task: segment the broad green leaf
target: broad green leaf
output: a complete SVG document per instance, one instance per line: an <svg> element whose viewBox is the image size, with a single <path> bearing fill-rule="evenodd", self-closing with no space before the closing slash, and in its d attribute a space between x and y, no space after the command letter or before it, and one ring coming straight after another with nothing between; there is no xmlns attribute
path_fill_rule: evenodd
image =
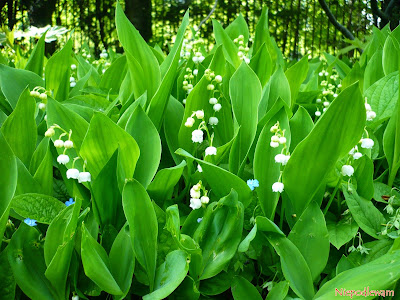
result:
<svg viewBox="0 0 400 300"><path fill-rule="evenodd" d="M203 271L200 277L200 280L211 278L221 272L228 264L236 252L241 239L244 217L244 209L242 203L238 201L238 194L234 189L229 194L217 202L213 202L207 206L207 210L199 226L192 237L200 246L202 250L203 260Z"/></svg>
<svg viewBox="0 0 400 300"><path fill-rule="evenodd" d="M256 133L258 120L257 119L257 112L258 106L261 96L261 85L257 76L244 61L230 79L229 92L232 103L232 106L236 128L241 127L232 146L229 158L229 167L231 172L235 174L240 174L244 168L245 161L249 150L253 142Z"/></svg>
<svg viewBox="0 0 400 300"><path fill-rule="evenodd" d="M374 174L374 165L372 160L368 156L364 155L354 163L355 170L354 177L356 178L357 186L357 193L362 197L368 200L372 199L374 192L373 176Z"/></svg>
<svg viewBox="0 0 400 300"><path fill-rule="evenodd" d="M40 246L39 239L40 233L34 228L29 226L22 222L17 231L13 235L7 250L8 258L16 283L29 298L35 300L48 300L61 299L57 298L50 283L44 275L46 267L43 256L43 252Z"/></svg>
<svg viewBox="0 0 400 300"><path fill-rule="evenodd" d="M289 282L285 281L281 281L272 288L269 292L267 296L266 300L283 300L286 298L289 288Z"/></svg>
<svg viewBox="0 0 400 300"><path fill-rule="evenodd" d="M93 211L101 228L104 228L105 226L110 224L119 230L125 222L122 206L121 197L122 197L118 187L117 174L117 164L118 152L117 149L92 183L92 197Z"/></svg>
<svg viewBox="0 0 400 300"><path fill-rule="evenodd" d="M383 238L383 235L378 235L381 231L382 225L386 223L385 219L381 212L376 208L370 200L366 200L359 196L355 190L354 186L350 185L350 191L346 183L342 185L342 190L345 197L346 203L352 215L357 223L364 232L373 237L377 239Z"/></svg>
<svg viewBox="0 0 400 300"><path fill-rule="evenodd" d="M236 276L233 280L231 288L232 294L234 299L237 300L244 300L248 299L261 300L262 298L258 291L249 281L244 278L240 276Z"/></svg>
<svg viewBox="0 0 400 300"><path fill-rule="evenodd" d="M158 224L154 208L152 202L143 186L139 182L134 179L127 181L124 187L122 197L124 211L129 225L131 240L136 258L141 265L146 271L150 285L150 291L152 292L156 285L155 280L157 249ZM146 223L146 227L142 225Z"/></svg>
<svg viewBox="0 0 400 300"><path fill-rule="evenodd" d="M367 99L368 103L370 104L373 111L376 112L376 117L373 121L369 121L368 124L369 127L374 128L384 121L390 117L395 109L396 104L398 99L399 87L399 75L397 71L388 75L377 81L366 90L364 95Z"/></svg>
<svg viewBox="0 0 400 300"><path fill-rule="evenodd" d="M349 66L337 57L336 57L325 52L324 51L324 55L327 61L329 66L334 66L337 71L338 72L341 79L344 79L350 71L351 69Z"/></svg>
<svg viewBox="0 0 400 300"><path fill-rule="evenodd" d="M44 144L46 148L46 152L40 164L34 174L33 178L41 185L43 192L44 193L48 195L53 195L53 159L50 148L49 147L49 140L46 138L44 138L41 143L44 141ZM32 163L33 158L30 162Z"/></svg>
<svg viewBox="0 0 400 300"><path fill-rule="evenodd" d="M9 248L5 248L0 254L0 292L3 298L6 299L15 299L15 296L16 284L10 264L8 260L8 255L7 253Z"/></svg>
<svg viewBox="0 0 400 300"><path fill-rule="evenodd" d="M383 51L381 50L377 50L370 59L367 64L364 73L364 83L363 90L364 92L373 84L380 79L385 76L383 69L382 63L382 59Z"/></svg>
<svg viewBox="0 0 400 300"><path fill-rule="evenodd" d="M48 61L45 68L46 90L50 91L52 96L59 101L65 101L68 97L70 86L70 77L72 57L72 46L73 40L71 38L60 51L52 56Z"/></svg>
<svg viewBox="0 0 400 300"><path fill-rule="evenodd" d="M299 250L309 266L313 280L316 280L317 278L324 269L328 261L330 245L328 231L326 225L324 216L317 203L313 201L305 210L292 229L288 237Z"/></svg>
<svg viewBox="0 0 400 300"><path fill-rule="evenodd" d="M238 194L238 198L245 208L249 205L252 199L252 192L246 183L240 178L224 169L199 159L195 158L185 151L181 149L177 149L176 153L183 156L194 160L201 165L205 179L216 196L221 198L224 197L230 193L232 188L236 190Z"/></svg>
<svg viewBox="0 0 400 300"><path fill-rule="evenodd" d="M182 104L172 96L168 104L165 117L163 126L164 128L164 133L166 141L169 151L175 162L177 164L181 163L182 158L175 154L175 152L179 147L179 132L182 122L184 114L184 108Z"/></svg>
<svg viewBox="0 0 400 300"><path fill-rule="evenodd" d="M62 128L67 131L72 130L71 140L73 141L75 148L79 151L86 134L89 124L80 116L78 114L67 108L62 104L50 98L49 97L47 107L47 123L49 127L55 124L59 125ZM55 137L56 140L59 137Z"/></svg>
<svg viewBox="0 0 400 300"><path fill-rule="evenodd" d="M118 36L121 43L122 44L127 55L128 65L132 81L138 80L142 81L144 85L140 91L135 91L135 96L138 97L143 94L143 92L147 90L147 94L150 100L152 98L159 86L161 77L160 72L160 68L157 60L150 48L138 32L125 15L119 3L117 2L116 12L115 17Z"/></svg>
<svg viewBox="0 0 400 300"><path fill-rule="evenodd" d="M228 62L236 68L239 67L239 66L241 62L237 54L238 53L238 49L237 47L227 33L223 28L219 22L214 19L212 20L213 24L213 29L217 46L223 45L224 55Z"/></svg>
<svg viewBox="0 0 400 300"><path fill-rule="evenodd" d="M176 250L169 253L166 257L166 261L158 267L156 274L155 281L155 289L152 293L148 294L143 297L144 300L157 299L163 299L170 295L181 283L185 278L189 268L190 259L188 255L185 251L180 250Z"/></svg>
<svg viewBox="0 0 400 300"><path fill-rule="evenodd" d="M108 293L115 295L122 295L123 293L114 278L111 272L109 259L106 252L102 246L93 238L84 224L82 224L82 231L81 254L83 267L86 275L102 289Z"/></svg>
<svg viewBox="0 0 400 300"><path fill-rule="evenodd" d="M29 59L25 67L25 70L28 70L35 73L39 76L42 77L43 73L43 69L45 53L45 41L46 33L48 32L45 32L38 41L30 55Z"/></svg>
<svg viewBox="0 0 400 300"><path fill-rule="evenodd" d="M176 75L179 62L180 58L180 54L185 31L189 23L189 13L187 12L184 17L181 24L176 37L174 46L172 50L164 62L161 67L161 71L163 76L162 81L159 87L154 96L151 100L147 112L149 117L158 131L160 130L168 104Z"/></svg>
<svg viewBox="0 0 400 300"><path fill-rule="evenodd" d="M290 149L291 153L301 141L310 133L314 126L314 123L311 117L307 111L304 107L300 106L296 112L293 116L289 121L291 138Z"/></svg>
<svg viewBox="0 0 400 300"><path fill-rule="evenodd" d="M292 66L286 70L285 75L287 79L290 86L291 100L291 107L293 107L296 102L298 93L301 85L304 81L306 79L309 67L308 62L308 57L307 55L302 58L302 59Z"/></svg>
<svg viewBox="0 0 400 300"><path fill-rule="evenodd" d="M275 65L279 65L283 67L284 63L283 59L282 54L277 47L276 44L271 37L269 32L268 19L268 7L264 6L262 11L261 16L256 26L255 33L254 43L253 48L253 53L257 53L264 43L267 47L268 52L271 56L272 61L274 65L273 67L275 70Z"/></svg>
<svg viewBox="0 0 400 300"><path fill-rule="evenodd" d="M68 297L66 289L67 279L70 267L71 259L75 243L75 233L77 226L78 218L82 202L79 198L75 204L74 204L72 209L64 209L53 221L49 227L48 231L46 232L45 247L45 260L47 267L45 274L46 278L51 282L54 287L57 287L56 292L59 298L62 299ZM49 260L50 256L46 258L46 245L52 244L51 248L57 251L51 254L51 261ZM60 218L60 216L65 216L64 212L73 210L69 218ZM53 231L54 227L58 228ZM56 230L60 227L60 231Z"/></svg>
<svg viewBox="0 0 400 300"><path fill-rule="evenodd" d="M173 300L184 299L182 298L189 300L198 300L200 295L200 294L194 281L190 276L186 276L184 280L179 286L169 297L169 299Z"/></svg>
<svg viewBox="0 0 400 300"><path fill-rule="evenodd" d="M256 189L260 205L264 215L269 218L273 219L278 201L279 197L279 194L272 191L272 187L273 183L277 182L280 176L281 167L280 164L275 162L275 155L282 153L283 145L273 149L270 145L271 137L275 134L270 132L270 128L279 121L280 127L286 130L285 135L287 139L287 144L290 145L290 134L289 123L285 109L283 107L274 115L273 115L263 128L260 134L255 150L253 167L254 171L254 177L259 181L259 185Z"/></svg>
<svg viewBox="0 0 400 300"><path fill-rule="evenodd" d="M329 240L332 245L338 249L339 249L353 238L354 238L358 231L359 226L358 225L351 215L349 215L342 218L338 221L327 218L326 222L329 235Z"/></svg>
<svg viewBox="0 0 400 300"><path fill-rule="evenodd" d="M270 78L274 65L272 64L272 60L265 44L263 44L259 50L252 58L250 64L250 66L255 73L258 77L262 86L263 88Z"/></svg>
<svg viewBox="0 0 400 300"><path fill-rule="evenodd" d="M147 191L149 195L154 201L160 205L172 197L173 190L176 185L179 181L186 165L186 161L182 161L180 164L174 167L163 169L158 171L154 179L147 188Z"/></svg>
<svg viewBox="0 0 400 300"><path fill-rule="evenodd" d="M28 89L25 89L21 95L13 112L8 117L2 126L1 131L16 156L28 167L34 151L35 151L37 138L37 131L35 119L35 112L36 104L34 99L29 94Z"/></svg>
<svg viewBox="0 0 400 300"><path fill-rule="evenodd" d="M20 96L28 86L31 91L37 86L43 87L44 85L43 79L36 74L32 72L24 70L12 68L2 64L0 64L0 82L1 90L11 107L15 108L20 97Z"/></svg>
<svg viewBox="0 0 400 300"><path fill-rule="evenodd" d="M121 85L126 75L127 71L127 67L126 56L121 56L115 60L105 72L101 79L99 86L100 87L105 89L111 93L112 94L118 94Z"/></svg>
<svg viewBox="0 0 400 300"><path fill-rule="evenodd" d="M229 24L225 31L229 36L232 40L233 40L239 36L239 35L243 35L244 39L244 43L247 44L249 39L249 31L248 26L245 19L241 13L239 13L239 15L233 22Z"/></svg>
<svg viewBox="0 0 400 300"><path fill-rule="evenodd" d="M8 220L10 205L16 189L17 183L17 162L15 156L6 141L2 133L0 131L0 169L2 172L2 176L0 176L0 236L3 236L6 224Z"/></svg>
<svg viewBox="0 0 400 300"><path fill-rule="evenodd" d="M150 183L157 171L161 158L161 143L159 135L156 128L150 119L143 110L139 104L127 122L125 129L137 142L140 150L140 154L133 177L141 183L146 188Z"/></svg>
<svg viewBox="0 0 400 300"><path fill-rule="evenodd" d="M92 179L97 177L100 172L117 149L119 149L119 159L125 178L119 178L119 182L132 177L134 172L137 161L140 153L139 148L135 140L127 133L102 113L94 113L87 133L81 147L80 152L81 157L87 161L88 168L92 175Z"/></svg>
<svg viewBox="0 0 400 300"><path fill-rule="evenodd" d="M267 85L269 85L270 91L267 100L266 107L265 105L266 110L265 113L269 111L273 106L276 102L278 98L281 98L290 108L292 104L290 86L285 74L283 71L282 67L279 66L275 73L271 76L270 80Z"/></svg>
<svg viewBox="0 0 400 300"><path fill-rule="evenodd" d="M272 221L264 217L258 216L256 219L257 231L263 233L280 257L283 275L289 283L292 290L302 299L312 299L314 294L314 290L311 272L303 256L299 250L282 232Z"/></svg>
<svg viewBox="0 0 400 300"><path fill-rule="evenodd" d="M147 100L147 92L144 93L144 94L139 97L139 98L134 100L133 97L131 98L133 102L126 102L122 108L121 111L122 114L120 116L117 123L121 128L125 128L128 121L131 116L135 110L137 106L141 106L143 109L145 105Z"/></svg>
<svg viewBox="0 0 400 300"><path fill-rule="evenodd" d="M39 223L50 224L53 220L65 207L64 203L63 203L56 199L51 196L32 193L15 196L12 200L11 207L17 213L23 217L33 219L38 221Z"/></svg>
<svg viewBox="0 0 400 300"><path fill-rule="evenodd" d="M203 295L212 296L216 296L223 293L228 290L231 286L231 285L234 275L232 272L227 272L223 271L213 277L208 279L202 280L199 289L201 294Z"/></svg>
<svg viewBox="0 0 400 300"><path fill-rule="evenodd" d="M364 91L364 68L361 68L359 62L356 62L351 70L342 82L342 86L341 89L344 89L358 81L361 91Z"/></svg>
<svg viewBox="0 0 400 300"><path fill-rule="evenodd" d="M364 127L366 114L364 104L357 83L346 89L334 100L309 134L295 149L290 158L283 173L283 182L285 186L285 190L294 209L294 213L300 215L306 207L318 190L327 174L335 167L337 160L347 154L354 145L358 143L362 135ZM301 170L301 176L299 176L299 170ZM352 114L352 118L347 117Z"/></svg>
<svg viewBox="0 0 400 300"><path fill-rule="evenodd" d="M345 291L358 291L356 290L364 291L368 286L370 290L379 291L390 289L393 285L400 277L400 252L399 250L386 254L379 258L367 264L342 272L332 279L323 285L314 297L315 300L321 300L325 299L329 300L341 295L339 293ZM353 295L353 299L365 299L364 295ZM378 296L375 292L372 296Z"/></svg>
<svg viewBox="0 0 400 300"><path fill-rule="evenodd" d="M119 285L123 293L124 294L119 297L116 299L123 299L129 291L132 282L132 278L134 270L135 264L135 258L131 242L131 238L129 233L128 226L123 226L115 239L109 254L109 258L111 271L116 281Z"/></svg>
<svg viewBox="0 0 400 300"><path fill-rule="evenodd" d="M383 50L382 61L383 68L385 75L387 75L391 73L399 70L399 55L400 47L399 43L396 39L389 35L386 39Z"/></svg>

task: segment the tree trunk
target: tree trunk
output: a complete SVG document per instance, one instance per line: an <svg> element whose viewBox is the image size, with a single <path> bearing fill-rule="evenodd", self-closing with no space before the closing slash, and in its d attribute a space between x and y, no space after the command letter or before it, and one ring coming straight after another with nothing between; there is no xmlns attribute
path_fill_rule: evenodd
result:
<svg viewBox="0 0 400 300"><path fill-rule="evenodd" d="M152 17L151 13L152 11L151 0L126 0L125 12L128 18L146 41L150 40L152 36L152 27L151 29L152 21Z"/></svg>

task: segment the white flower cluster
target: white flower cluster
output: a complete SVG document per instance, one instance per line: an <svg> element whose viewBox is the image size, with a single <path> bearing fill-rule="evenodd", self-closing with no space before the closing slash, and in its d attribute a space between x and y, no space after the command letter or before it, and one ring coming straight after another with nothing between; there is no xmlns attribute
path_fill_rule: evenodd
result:
<svg viewBox="0 0 400 300"><path fill-rule="evenodd" d="M198 33L195 34L193 42L188 39L184 39L182 46L182 51L181 49L180 55L181 59L189 60L190 58L192 56L192 60L195 64L198 64L203 62L205 58L202 53L201 49L204 43L204 39L198 38ZM193 53L193 57L192 55L192 51Z"/></svg>
<svg viewBox="0 0 400 300"><path fill-rule="evenodd" d="M41 110L45 110L47 102L47 92L43 87L37 86L30 92L30 96L37 98L41 100L41 102L39 102L38 107Z"/></svg>
<svg viewBox="0 0 400 300"><path fill-rule="evenodd" d="M184 76L184 80L182 84L183 86L183 88L186 92L188 95L192 91L194 86L192 82L192 81L198 73L198 70L196 69L192 71L190 68L186 68L186 73ZM186 99L184 99L182 104L186 104Z"/></svg>
<svg viewBox="0 0 400 300"><path fill-rule="evenodd" d="M54 141L54 146L59 149L64 148L63 154L58 155L57 160L59 164L67 165L70 161L70 157L65 153L69 149L73 149L74 145L71 139L72 131L68 133L59 126L57 125L52 125L45 133L45 137L51 138L55 133L55 129L59 129L63 132L58 139ZM68 169L66 173L67 179L77 179L79 183L86 182L91 182L91 174L85 171L85 164L84 164L82 173L74 167L76 160L81 159L78 157L74 157L72 164L72 168ZM65 142L62 138L68 134L68 138Z"/></svg>
<svg viewBox="0 0 400 300"><path fill-rule="evenodd" d="M367 121L371 121L376 117L376 113L372 110L371 106L367 103L367 97L365 97L365 103L366 115L366 119Z"/></svg>
<svg viewBox="0 0 400 300"><path fill-rule="evenodd" d="M248 58L249 48L244 42L244 37L243 35L239 35L238 37L234 39L234 42L238 48L238 52L237 54L240 59L245 61L247 64L250 63L250 59Z"/></svg>
<svg viewBox="0 0 400 300"><path fill-rule="evenodd" d="M320 77L326 77L326 80L321 80L320 84L322 88L323 86L322 97L316 99L317 109L315 113L315 116L320 117L324 111L325 112L328 108L328 107L333 100L338 96L339 90L342 86L340 83L336 84L339 78L339 76L334 68L332 71L332 75L329 76L329 74L326 70L322 70L319 74ZM328 82L330 81L331 79L333 83ZM322 112L321 111L322 108Z"/></svg>
<svg viewBox="0 0 400 300"><path fill-rule="evenodd" d="M193 210L201 208L203 204L204 205L208 204L210 200L208 196L207 197L208 192L203 186L201 181L200 181L190 189L190 206Z"/></svg>
<svg viewBox="0 0 400 300"><path fill-rule="evenodd" d="M290 154L287 150L287 140L285 136L284 137L285 131L280 128L279 120L277 123L273 125L270 129L270 132L275 134L271 137L270 147L274 148L278 148L281 144L283 146L282 151L280 154L275 155L274 159L276 163L278 163L284 166L287 164L290 158ZM284 185L281 181L280 183L281 176L280 176L278 181L273 184L272 187L272 191L282 193L284 189ZM282 171L281 174L282 176Z"/></svg>
<svg viewBox="0 0 400 300"><path fill-rule="evenodd" d="M108 54L106 50L104 48L100 54L100 58L104 59L108 58Z"/></svg>

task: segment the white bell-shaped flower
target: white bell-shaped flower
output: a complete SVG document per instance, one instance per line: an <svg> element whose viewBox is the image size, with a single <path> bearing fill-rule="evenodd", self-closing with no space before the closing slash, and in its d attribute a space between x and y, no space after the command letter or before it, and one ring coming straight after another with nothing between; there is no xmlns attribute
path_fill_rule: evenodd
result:
<svg viewBox="0 0 400 300"><path fill-rule="evenodd" d="M272 186L272 190L273 192L277 192L282 193L284 189L284 184L281 182L275 182Z"/></svg>
<svg viewBox="0 0 400 300"><path fill-rule="evenodd" d="M374 141L372 139L368 138L363 138L365 139L361 139L361 147L365 149L372 149L372 148L374 145Z"/></svg>
<svg viewBox="0 0 400 300"><path fill-rule="evenodd" d="M79 183L86 182L91 182L91 174L88 172L82 172L80 173L79 173L78 177L78 181Z"/></svg>
<svg viewBox="0 0 400 300"><path fill-rule="evenodd" d="M354 168L350 165L343 165L341 169L341 172L343 176L352 176L354 173Z"/></svg>
<svg viewBox="0 0 400 300"><path fill-rule="evenodd" d="M199 209L202 205L201 200L197 198L191 198L190 201L190 207L194 210Z"/></svg>
<svg viewBox="0 0 400 300"><path fill-rule="evenodd" d="M66 165L70 160L69 156L64 154L62 154L57 157L57 161L59 164L63 164Z"/></svg>
<svg viewBox="0 0 400 300"><path fill-rule="evenodd" d="M78 179L79 173L80 173L78 169L72 168L70 169L68 169L66 173L67 179Z"/></svg>
<svg viewBox="0 0 400 300"><path fill-rule="evenodd" d="M210 155L215 155L217 154L217 150L216 147L210 146L211 147L207 147L205 150L205 156Z"/></svg>
<svg viewBox="0 0 400 300"><path fill-rule="evenodd" d="M199 129L197 129L192 132L192 140L193 142L202 143L203 141L203 131Z"/></svg>

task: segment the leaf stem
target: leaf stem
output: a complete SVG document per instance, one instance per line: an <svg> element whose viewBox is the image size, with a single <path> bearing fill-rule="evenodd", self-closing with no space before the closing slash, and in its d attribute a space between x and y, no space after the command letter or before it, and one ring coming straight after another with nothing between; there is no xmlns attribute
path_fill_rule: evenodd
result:
<svg viewBox="0 0 400 300"><path fill-rule="evenodd" d="M342 175L339 179L337 184L327 204L324 210L324 214L325 216L327 212L334 199L335 196L342 182Z"/></svg>

